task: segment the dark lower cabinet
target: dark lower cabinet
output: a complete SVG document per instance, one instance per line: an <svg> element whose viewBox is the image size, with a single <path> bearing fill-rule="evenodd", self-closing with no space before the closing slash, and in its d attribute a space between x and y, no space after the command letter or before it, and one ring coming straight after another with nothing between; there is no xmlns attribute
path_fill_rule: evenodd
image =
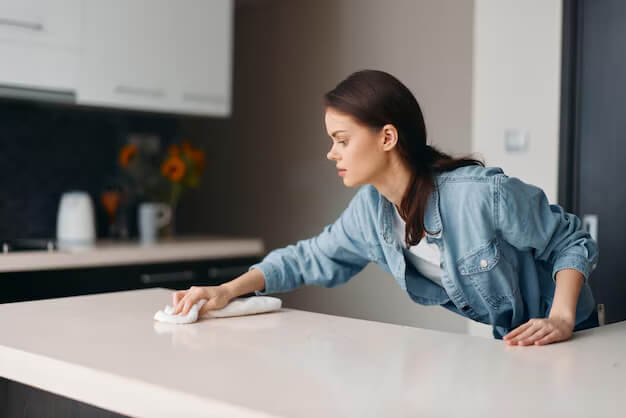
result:
<svg viewBox="0 0 626 418"><path fill-rule="evenodd" d="M88 268L0 273L0 303L34 300L148 288L161 287L172 289L185 289L195 285L218 285L231 280L246 272L251 265L259 261L259 257L247 257L212 260L203 260L180 262L171 262Z"/></svg>
<svg viewBox="0 0 626 418"><path fill-rule="evenodd" d="M117 418L126 416L122 415L81 402L42 390L7 379L0 378L0 416L4 418Z"/></svg>

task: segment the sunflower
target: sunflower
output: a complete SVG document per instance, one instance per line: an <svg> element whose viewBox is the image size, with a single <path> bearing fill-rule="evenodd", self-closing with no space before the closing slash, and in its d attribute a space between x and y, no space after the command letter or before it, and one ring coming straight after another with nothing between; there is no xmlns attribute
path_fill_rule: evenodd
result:
<svg viewBox="0 0 626 418"><path fill-rule="evenodd" d="M166 160L164 161L161 167L161 172L163 176L175 182L179 182L184 176L186 172L186 168L185 164L181 158L177 156L171 156Z"/></svg>
<svg viewBox="0 0 626 418"><path fill-rule="evenodd" d="M138 150L136 145L132 144L126 144L121 150L119 156L119 164L123 167L127 167L133 159L137 154Z"/></svg>

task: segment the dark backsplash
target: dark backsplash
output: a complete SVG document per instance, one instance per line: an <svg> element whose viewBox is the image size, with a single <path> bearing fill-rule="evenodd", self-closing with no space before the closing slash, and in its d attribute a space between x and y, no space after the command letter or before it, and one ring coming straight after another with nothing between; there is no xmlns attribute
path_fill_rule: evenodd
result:
<svg viewBox="0 0 626 418"><path fill-rule="evenodd" d="M107 110L24 101L1 99L0 107L0 239L54 237L56 233L56 219L58 206L62 193L69 190L87 190L93 198L96 211L98 236L105 236L107 229L107 219L98 201L101 192L112 180L117 171L117 157L120 147L126 143L129 134L144 133L160 135L162 145L181 139L181 118L177 116Z"/></svg>

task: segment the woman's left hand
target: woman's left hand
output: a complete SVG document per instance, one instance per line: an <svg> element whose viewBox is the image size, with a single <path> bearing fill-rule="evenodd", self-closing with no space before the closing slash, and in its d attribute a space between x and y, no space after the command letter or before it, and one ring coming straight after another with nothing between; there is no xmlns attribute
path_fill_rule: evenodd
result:
<svg viewBox="0 0 626 418"><path fill-rule="evenodd" d="M556 316L547 318L534 318L505 335L502 339L509 345L543 345L560 341L564 341L570 338L572 334L574 326L574 321Z"/></svg>

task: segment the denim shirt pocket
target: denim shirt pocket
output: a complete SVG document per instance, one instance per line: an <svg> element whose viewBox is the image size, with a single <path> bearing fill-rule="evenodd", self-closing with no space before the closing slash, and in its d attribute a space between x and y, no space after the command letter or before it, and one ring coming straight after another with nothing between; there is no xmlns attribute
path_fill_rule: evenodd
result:
<svg viewBox="0 0 626 418"><path fill-rule="evenodd" d="M515 279L516 273L513 267L502 255L500 245L497 239L494 239L472 251L457 261L458 270L461 275L468 278L483 300L484 300L494 309L498 309L504 304L511 303L511 300L518 291L518 287Z"/></svg>

